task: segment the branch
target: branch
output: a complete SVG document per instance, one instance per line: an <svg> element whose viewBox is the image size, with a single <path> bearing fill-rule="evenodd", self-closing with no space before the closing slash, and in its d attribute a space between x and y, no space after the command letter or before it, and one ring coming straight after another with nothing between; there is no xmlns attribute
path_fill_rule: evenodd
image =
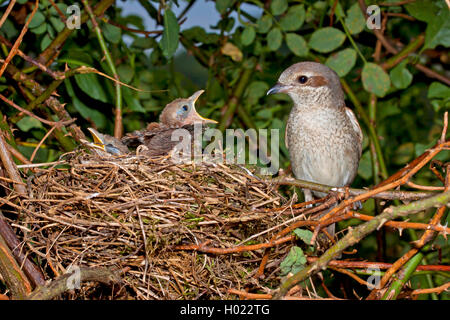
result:
<svg viewBox="0 0 450 320"><path fill-rule="evenodd" d="M49 65L56 57L59 53L61 48L66 40L72 33L74 29L68 29L66 26L55 38L52 42L39 56L37 60L41 63L45 65ZM97 16L103 15L103 14L116 0L101 0L94 9L94 15ZM83 13L81 17L81 23L85 23L89 18L88 14Z"/></svg>
<svg viewBox="0 0 450 320"><path fill-rule="evenodd" d="M39 269L30 261L28 257L23 254L20 249L20 242L17 238L15 233L8 223L5 221L5 217L3 215L0 210L0 236L2 237L14 256L16 261L22 266L22 268L27 276L33 283L34 287L41 286L45 285L45 280L43 275Z"/></svg>
<svg viewBox="0 0 450 320"><path fill-rule="evenodd" d="M410 200L417 200L429 197L436 194L435 192L427 192L407 191L393 190L391 191L381 191L377 193L371 195L371 198L390 200L401 200L405 201ZM266 182L281 185L290 185L321 192L328 193L332 192L336 192L339 188L329 186L293 178L283 178L275 178L271 180L266 180ZM352 196L360 196L365 194L370 191L366 189L348 188L348 194Z"/></svg>
<svg viewBox="0 0 450 320"><path fill-rule="evenodd" d="M87 0L82 0L83 3L89 15L101 48L105 57L107 63L115 79L118 81L120 80L110 53L108 49L100 28L99 27L96 21L96 17L92 11L91 7L89 5ZM120 139L123 134L122 111L122 95L121 86L119 82L115 82L116 99L115 120L114 134L115 138Z"/></svg>
<svg viewBox="0 0 450 320"><path fill-rule="evenodd" d="M329 249L315 262L291 277L281 284L279 291L274 297L275 299L279 299L284 296L291 287L326 268L326 267L331 260L339 255L347 248L357 243L367 235L374 231L388 221L400 217L407 216L411 214L423 211L432 207L446 205L450 202L450 191L401 206L393 207L392 206L384 210L383 213L375 217L370 221L363 224L349 231L344 238L340 240L333 246Z"/></svg>
<svg viewBox="0 0 450 320"><path fill-rule="evenodd" d="M19 172L15 164L7 147L7 144L4 138L2 131L0 129L0 158L2 162L3 166L6 170L8 174L10 179L18 183L14 183L14 189L18 194L22 195L26 195L26 189L22 182Z"/></svg>
<svg viewBox="0 0 450 320"><path fill-rule="evenodd" d="M72 277L76 276L76 269L71 273L65 274L51 281L48 285L39 288L32 292L26 299L33 300L48 300L54 298L68 290L72 289L73 282L71 281ZM113 283L117 283L121 281L117 273L107 268L98 268L80 267L79 272L79 279L80 283L87 281L95 281L109 285Z"/></svg>
<svg viewBox="0 0 450 320"><path fill-rule="evenodd" d="M17 52L17 50L22 41L23 38L28 29L28 27L31 21L37 10L39 2L39 0L35 0L35 5L31 13L28 17L24 26L21 31L20 35L19 36L16 40L13 46L0 69L0 77L2 76L7 66Z"/></svg>
<svg viewBox="0 0 450 320"><path fill-rule="evenodd" d="M14 298L18 299L22 299L26 297L31 291L31 285L14 258L11 252L2 236L0 234L0 274L5 281Z"/></svg>

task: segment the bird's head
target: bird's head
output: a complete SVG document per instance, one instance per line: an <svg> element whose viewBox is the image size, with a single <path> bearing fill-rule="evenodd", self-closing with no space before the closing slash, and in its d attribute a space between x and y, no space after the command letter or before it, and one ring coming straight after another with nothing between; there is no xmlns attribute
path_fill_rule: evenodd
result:
<svg viewBox="0 0 450 320"><path fill-rule="evenodd" d="M209 119L203 117L196 111L195 107L195 103L204 90L199 90L193 94L193 95L186 99L182 98L177 99L166 105L160 116L160 122L171 127L181 127L185 125L200 123L218 123L215 120Z"/></svg>
<svg viewBox="0 0 450 320"><path fill-rule="evenodd" d="M88 128L88 130L91 134L93 138L93 143L87 145L94 149L100 150L108 153L114 155L120 155L127 154L129 151L127 147L117 139L109 135L103 134L92 128Z"/></svg>
<svg viewBox="0 0 450 320"><path fill-rule="evenodd" d="M322 64L308 61L294 64L285 70L280 76L276 85L269 90L266 94L283 93L288 94L294 101L296 105L313 105L317 104L321 105L325 102L340 102L344 100L344 95L338 75L330 68Z"/></svg>

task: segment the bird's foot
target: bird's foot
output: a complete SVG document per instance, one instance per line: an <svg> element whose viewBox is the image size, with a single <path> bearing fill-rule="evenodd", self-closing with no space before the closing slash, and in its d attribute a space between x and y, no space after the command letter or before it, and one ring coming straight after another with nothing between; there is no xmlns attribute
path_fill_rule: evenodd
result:
<svg viewBox="0 0 450 320"><path fill-rule="evenodd" d="M339 201L347 199L350 197L350 191L349 193L350 188L347 186L343 187L336 187L331 189L332 192L335 197L336 197L337 201ZM362 205L361 201L357 201L352 204L352 209L356 211L362 209L363 206Z"/></svg>

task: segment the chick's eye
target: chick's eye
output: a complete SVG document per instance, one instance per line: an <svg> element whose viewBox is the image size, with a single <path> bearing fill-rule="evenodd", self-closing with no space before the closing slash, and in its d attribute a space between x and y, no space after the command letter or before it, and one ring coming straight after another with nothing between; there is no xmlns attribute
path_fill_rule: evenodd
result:
<svg viewBox="0 0 450 320"><path fill-rule="evenodd" d="M186 112L188 110L188 106L187 105L183 105L185 106L181 106L183 107L181 108L183 112Z"/></svg>
<svg viewBox="0 0 450 320"><path fill-rule="evenodd" d="M304 76L300 76L298 79L299 83L303 84L307 82L308 81L308 77Z"/></svg>

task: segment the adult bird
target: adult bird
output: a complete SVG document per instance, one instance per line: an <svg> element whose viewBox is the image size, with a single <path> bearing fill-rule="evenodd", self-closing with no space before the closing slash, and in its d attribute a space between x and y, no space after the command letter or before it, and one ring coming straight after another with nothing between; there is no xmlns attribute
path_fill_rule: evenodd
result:
<svg viewBox="0 0 450 320"><path fill-rule="evenodd" d="M328 67L322 64L314 62L299 62L286 69L280 76L277 84L270 89L266 94L287 93L294 102L287 123L285 137L290 156L292 170L296 178L308 181L336 187L350 186L356 176L361 155L363 135L357 119L352 111L345 106L344 95L338 75ZM305 201L309 201L313 198L310 190L304 188ZM313 194L319 197L324 197L324 193L314 191ZM334 234L334 224L328 228L329 233Z"/></svg>
<svg viewBox="0 0 450 320"><path fill-rule="evenodd" d="M172 136L175 130L182 128L186 130L192 137L194 130L194 124L218 123L216 121L202 117L195 109L195 104L198 99L205 90L199 90L188 98L179 98L166 105L159 117L159 122L153 122L147 125L146 129L127 134L122 138L122 142L129 147L136 147L140 145L145 145L146 149L142 154L149 156L160 156L168 154L180 141L172 141Z"/></svg>

